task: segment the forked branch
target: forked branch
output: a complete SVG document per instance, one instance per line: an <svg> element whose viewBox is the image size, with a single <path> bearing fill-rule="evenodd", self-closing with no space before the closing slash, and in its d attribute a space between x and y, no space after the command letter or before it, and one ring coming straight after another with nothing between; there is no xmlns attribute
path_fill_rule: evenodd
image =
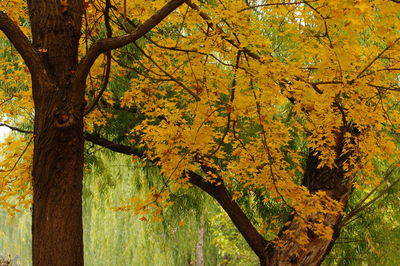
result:
<svg viewBox="0 0 400 266"><path fill-rule="evenodd" d="M77 72L77 78L79 82L84 82L88 74L90 69L99 55L108 51L122 47L137 40L142 37L156 26L172 12L187 0L171 0L162 8L146 21L142 24L138 26L135 30L130 33L121 36L103 39L96 41L91 47L86 55L79 64Z"/></svg>

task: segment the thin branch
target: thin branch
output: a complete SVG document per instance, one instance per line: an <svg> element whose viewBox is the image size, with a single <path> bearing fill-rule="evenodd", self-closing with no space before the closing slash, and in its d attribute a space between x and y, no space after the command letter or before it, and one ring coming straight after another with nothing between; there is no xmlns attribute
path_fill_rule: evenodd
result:
<svg viewBox="0 0 400 266"><path fill-rule="evenodd" d="M387 87L383 86L370 83L366 83L366 85L373 87L377 89L384 90L395 91L400 92L400 87L395 86L391 87Z"/></svg>
<svg viewBox="0 0 400 266"><path fill-rule="evenodd" d="M272 179L275 190L278 195L286 206L293 210L299 217L305 221L306 221L306 219L300 215L294 207L289 204L283 195L280 191L277 185L277 181L278 181L274 173L273 164L273 157L270 149L267 143L267 138L266 133L262 119L261 109L261 105L259 99L257 99L256 95L254 90L253 89L253 94L255 101L259 123L259 125L261 129L262 137L262 143L263 147L267 154L269 171Z"/></svg>
<svg viewBox="0 0 400 266"><path fill-rule="evenodd" d="M369 192L366 197L359 202L354 208L352 212L355 210L360 208L368 198L374 194L381 186L384 183L381 183ZM386 172L384 179L388 178L393 173L396 168L397 167L393 166Z"/></svg>
<svg viewBox="0 0 400 266"><path fill-rule="evenodd" d="M227 63L223 61L219 58L214 55L215 54L210 53L206 53L199 51L195 49L185 49L177 47L171 47L162 45L153 40L147 36L144 36L146 39L159 48L173 51L189 53L195 53L206 56L210 56L214 58L215 60L223 65L233 67L235 67L235 65ZM241 69L246 71L246 69L239 67Z"/></svg>
<svg viewBox="0 0 400 266"><path fill-rule="evenodd" d="M133 71L137 74L145 78L150 79L154 81L173 81L172 79L168 78L159 78L153 77L148 74L146 74L133 67L127 65L123 63L114 57L112 55L112 60L115 62L120 66L128 69ZM148 70L145 66L141 65L144 69L150 72L151 72L149 68Z"/></svg>
<svg viewBox="0 0 400 266"><path fill-rule="evenodd" d="M135 42L135 45L141 53L155 65L161 71L167 76L171 79L186 91L192 96L194 97L196 101L200 101L200 97L185 85L174 77L155 62L155 60L145 53L143 49L141 49Z"/></svg>
<svg viewBox="0 0 400 266"><path fill-rule="evenodd" d="M137 55L133 53L128 52L124 52L125 54L133 57L134 59L133 61L139 65L142 69L147 71L147 75L151 78L150 73L154 75L160 77L157 79L166 79L167 75L160 73L148 67L142 62L141 61L142 58ZM135 67L131 67L127 66L128 69L131 69ZM177 71L179 69L177 68L173 71ZM117 54L117 56L120 56L122 54ZM124 64L120 64L121 66ZM141 71L144 72L146 71ZM158 78L153 78L156 79Z"/></svg>
<svg viewBox="0 0 400 266"><path fill-rule="evenodd" d="M306 6L307 6L315 12L323 21L324 25L324 29L325 31L323 35L321 36L316 36L319 37L326 37L328 40L329 44L329 48L331 48L332 49L336 59L338 66L340 74L341 80L343 76L343 72L339 57L335 49L331 38L329 32L329 30L327 22L327 17L323 16L321 12L316 8L309 3L311 2L305 1L304 2Z"/></svg>
<svg viewBox="0 0 400 266"><path fill-rule="evenodd" d="M276 3L262 4L251 6L246 7L248 8L244 8L238 11L239 13L247 10L254 9L260 7L278 6L291 5L296 5L305 4L305 2L301 2L303 1L299 2L286 2ZM311 1L309 2L313 2L315 1Z"/></svg>
<svg viewBox="0 0 400 266"><path fill-rule="evenodd" d="M127 21L127 13L126 15L127 11L127 1L125 0L124 1L123 6L124 4L123 12L123 16L125 21Z"/></svg>
<svg viewBox="0 0 400 266"><path fill-rule="evenodd" d="M384 68L375 70L368 73L366 73L360 76L360 78L366 77L367 76L372 75L378 72L386 71L390 72L391 71L397 72L395 71L400 71L400 68L392 67L394 68Z"/></svg>
<svg viewBox="0 0 400 266"><path fill-rule="evenodd" d="M105 73L101 87L101 88L98 94L90 106L85 110L84 115L85 116L91 112L97 104L107 87L109 80L111 68L111 51L107 51L106 54L106 60ZM112 36L112 29L110 23L109 12L111 5L111 4L110 0L106 0L106 5L104 11L104 15L105 25L107 33L107 38L111 38Z"/></svg>
<svg viewBox="0 0 400 266"><path fill-rule="evenodd" d="M106 61L105 74L99 93L87 109L85 110L84 115L85 116L91 112L97 104L101 98L105 91L107 87L109 81L111 66L111 53L112 52L108 51L106 57Z"/></svg>
<svg viewBox="0 0 400 266"><path fill-rule="evenodd" d="M394 42L389 45L378 54L369 64L365 66L363 70L356 76L356 79L361 78L365 71L366 71L373 65L376 60L377 60L388 50L400 40L400 38L397 38Z"/></svg>
<svg viewBox="0 0 400 266"><path fill-rule="evenodd" d="M19 133L32 134L33 132L34 131L30 131L22 129L8 125L9 124L0 123L0 127L6 127L14 131L21 132Z"/></svg>
<svg viewBox="0 0 400 266"><path fill-rule="evenodd" d="M219 142L216 148L213 152L208 155L210 157L212 156L220 149L224 142L225 138L227 135L230 129L231 120L231 116L232 110L228 110L232 108L232 107L235 96L236 83L236 79L237 71L239 66L240 60L241 51L239 50L237 54L236 61L236 66L234 72L234 76L231 88L231 95L227 112L228 112L227 119L227 124L224 132L222 137Z"/></svg>
<svg viewBox="0 0 400 266"><path fill-rule="evenodd" d="M396 186L396 185L400 183L400 178L398 178L391 184L379 193L376 197L372 199L368 202L363 205L362 205L366 200L368 198L377 190L380 186L379 186L375 188L360 202L356 208L355 208L348 214L344 217L341 223L344 226L348 224L355 219L351 219L361 212L366 209L383 196L392 188ZM394 169L389 172L389 176L394 170Z"/></svg>
<svg viewBox="0 0 400 266"><path fill-rule="evenodd" d="M127 155L134 155L143 158L144 155L143 152L136 148L129 146L121 144L117 144L113 142L99 136L95 134L85 133L84 132L84 136L85 140L108 149L112 151Z"/></svg>
<svg viewBox="0 0 400 266"><path fill-rule="evenodd" d="M27 150L33 139L33 136L32 136L29 141L26 145L24 149L20 155L15 162L13 166L10 170L4 170L2 171L7 172L9 173L2 178L4 179L9 176L16 167L20 161Z"/></svg>
<svg viewBox="0 0 400 266"><path fill-rule="evenodd" d="M130 33L121 36L110 38L103 39L99 40L93 44L84 58L80 62L78 66L76 78L78 82L84 82L92 66L99 55L105 52L122 47L137 40L142 37L151 30L155 27L171 13L187 0L171 0L151 17L146 21L142 24L138 26L135 30Z"/></svg>
<svg viewBox="0 0 400 266"><path fill-rule="evenodd" d="M225 33L222 28L221 28L217 25L213 26L215 25L210 21L212 21L208 14L207 14L200 10L200 8L195 4L191 1L189 0L185 2L187 3L186 4L194 10L198 12L199 16L205 20L207 24L210 29L215 29L215 28L220 32L225 34L220 35L222 39L225 40L236 48L240 50L252 58L261 62L261 57L248 49L249 48L243 47L242 47L233 40L227 37Z"/></svg>

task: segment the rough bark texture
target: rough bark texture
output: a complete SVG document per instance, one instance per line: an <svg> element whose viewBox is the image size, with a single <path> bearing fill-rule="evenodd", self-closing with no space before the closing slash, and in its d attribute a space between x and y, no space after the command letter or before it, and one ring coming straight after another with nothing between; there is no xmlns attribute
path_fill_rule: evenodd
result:
<svg viewBox="0 0 400 266"><path fill-rule="evenodd" d="M32 30L33 47L41 54L43 67L40 75L32 75L32 85L35 108L33 179L33 210L32 231L33 265L37 266L52 265L83 265L82 203L81 199L83 170L83 132L84 84L77 84L73 79L78 63L78 49L81 26L81 18L83 10L83 0L70 0L67 5L62 5L60 1L54 0L29 0L28 4Z"/></svg>
<svg viewBox="0 0 400 266"><path fill-rule="evenodd" d="M13 43L26 62L32 75L32 84L35 107L33 182L33 266L60 265L70 265L79 266L83 265L82 214L82 204L81 200L83 168L83 123L85 79L93 63L101 53L121 47L138 39L154 27L186 0L172 0L134 31L126 35L97 41L90 49L85 58L78 65L78 49L84 0L28 0L32 31L33 47L4 12L0 14L0 28ZM196 173L189 172L190 182L204 190L219 202L259 258L262 265L319 265L330 250L339 233L340 215L326 215L324 221L325 225L331 227L335 233L332 240L320 239L311 232L304 232L300 228L295 215L290 219L287 227L276 238L283 241L284 245L279 246L265 240L257 231L240 207L233 199L221 179L215 184L208 182ZM311 152L307 161L303 183L311 192L322 191L345 205L351 193L351 184L344 177L342 165L347 156L341 155L341 142L338 138L336 169L318 168L319 157ZM112 143L99 137L86 134L88 140L116 151L128 154L137 154L138 150ZM282 233L287 229L295 231L297 235L308 234L310 241L308 245L302 247L293 239ZM244 50L248 55L258 59L251 52Z"/></svg>
<svg viewBox="0 0 400 266"><path fill-rule="evenodd" d="M302 219L294 215L290 218L288 225L282 229L276 240L280 240L283 246L269 244L266 249L265 257L260 257L261 265L269 266L298 265L308 265L306 266L320 265L333 246L340 233L340 222L343 215L324 215L323 222L325 226L332 228L334 233L331 240L318 237L312 231L301 229L299 225L298 221ZM343 164L348 157L348 154L342 154L342 142L340 137L338 137L336 150L337 156L335 163L337 167L332 169L328 167L317 168L320 162L319 156L314 151L310 151L306 164L306 167L303 179L303 185L308 188L310 192L323 191L329 196L346 206L352 191L352 183L344 175ZM303 234L307 234L310 240L309 243L303 246L296 242L296 238L290 237L283 232L287 230L293 230L297 236ZM307 217L308 221L312 221L314 217Z"/></svg>
<svg viewBox="0 0 400 266"><path fill-rule="evenodd" d="M60 265L83 266L82 191L83 165L83 149L84 141L83 130L84 98L86 77L96 58L102 53L121 47L137 40L153 28L186 0L172 0L132 32L126 35L98 40L93 44L84 58L78 64L78 51L84 5L84 0L28 0L28 4L32 33L32 45L8 17L5 13L0 13L0 28L14 44L28 66L32 76L32 86L35 109L33 176L33 214L32 229L33 266Z"/></svg>

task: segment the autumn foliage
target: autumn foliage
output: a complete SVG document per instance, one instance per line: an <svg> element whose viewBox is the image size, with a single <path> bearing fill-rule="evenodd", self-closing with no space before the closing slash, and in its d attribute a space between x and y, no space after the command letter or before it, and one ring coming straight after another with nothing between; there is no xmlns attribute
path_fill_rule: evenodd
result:
<svg viewBox="0 0 400 266"><path fill-rule="evenodd" d="M224 202L213 189L223 186L230 193L232 203L246 195L257 195L265 203L291 210L291 216L279 234L262 244L271 253L291 249L287 259L295 264L301 253L319 246L327 253L339 233L347 202L354 189L370 191L381 184L383 178L378 175L375 162L379 160L397 165L398 153L396 141L400 123L398 102L400 62L400 43L399 2L383 0L356 0L264 1L224 0L220 1L187 1L138 40L122 48L109 51L95 61L86 82L85 132L95 144L103 136L132 149L133 161L159 166L165 186L153 188L146 198L133 197L120 210L132 210L143 219L157 221L162 208L171 204L170 193L196 185L215 197L224 208ZM2 145L3 157L0 167L0 205L12 212L29 204L32 132L33 103L30 96L29 74L15 50L3 38L1 48L2 60L1 73L0 110L3 123L22 131L11 135ZM83 59L96 40L133 32L169 1L105 1L91 0L85 2L79 52ZM27 9L23 1L1 1L0 6L26 35L30 37ZM272 235L262 221L254 227L264 235ZM109 125L124 123L131 126L112 131ZM255 243L252 247L260 257L261 249ZM62 9L68 12L68 0ZM128 121L124 113L131 114Z"/></svg>

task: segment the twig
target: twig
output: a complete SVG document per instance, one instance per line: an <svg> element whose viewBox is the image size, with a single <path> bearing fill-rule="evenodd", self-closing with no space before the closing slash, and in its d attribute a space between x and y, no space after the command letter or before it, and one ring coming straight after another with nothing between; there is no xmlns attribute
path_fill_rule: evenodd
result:
<svg viewBox="0 0 400 266"><path fill-rule="evenodd" d="M109 80L111 68L111 50L110 50L105 53L106 55L106 60L105 73L101 87L99 93L91 104L86 110L84 113L84 117L85 116L91 112L97 104L100 99L105 91L107 87ZM106 5L104 11L104 15L105 25L107 33L107 38L112 38L112 29L110 23L109 12L111 5L111 4L110 0L106 0Z"/></svg>
<svg viewBox="0 0 400 266"><path fill-rule="evenodd" d="M22 129L8 125L9 124L0 123L0 127L6 127L14 131L21 132L19 133L32 134L33 132L34 131L30 131Z"/></svg>

